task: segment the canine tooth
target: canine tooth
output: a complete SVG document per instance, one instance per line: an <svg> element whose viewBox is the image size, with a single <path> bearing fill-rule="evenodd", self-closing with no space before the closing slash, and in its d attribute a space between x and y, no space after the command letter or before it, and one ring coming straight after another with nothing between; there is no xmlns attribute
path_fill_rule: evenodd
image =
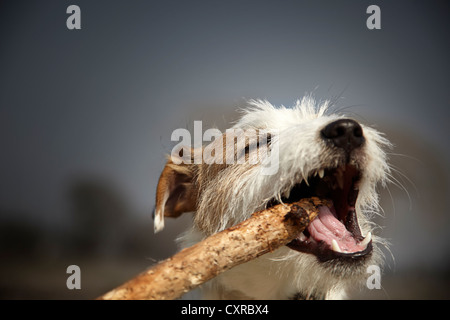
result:
<svg viewBox="0 0 450 320"><path fill-rule="evenodd" d="M342 252L336 240L334 238L332 241L332 250L339 253L343 253Z"/></svg>
<svg viewBox="0 0 450 320"><path fill-rule="evenodd" d="M319 173L319 177L322 178L324 177L324 169L320 169L318 173Z"/></svg>
<svg viewBox="0 0 450 320"><path fill-rule="evenodd" d="M307 239L307 238L303 232L301 234L300 232L299 239L299 240L304 241Z"/></svg>
<svg viewBox="0 0 450 320"><path fill-rule="evenodd" d="M372 238L371 232L368 232L366 236L360 243L360 245L366 247L371 240Z"/></svg>

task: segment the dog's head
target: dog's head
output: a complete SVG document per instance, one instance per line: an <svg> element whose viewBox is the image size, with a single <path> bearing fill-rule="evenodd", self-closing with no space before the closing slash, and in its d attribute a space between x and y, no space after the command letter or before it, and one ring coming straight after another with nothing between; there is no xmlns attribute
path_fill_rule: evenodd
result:
<svg viewBox="0 0 450 320"><path fill-rule="evenodd" d="M184 212L193 211L195 228L207 236L231 226L249 217L254 212L281 203L288 203L312 196L329 199L334 205L330 208L321 206L319 215L301 235L282 250L278 259L295 263L299 275L295 281L306 281L316 287L321 280L337 284L344 279L351 281L365 273L368 265L373 264L379 255L375 244L381 240L373 234L371 218L378 210L378 195L375 189L378 183L384 184L390 171L383 148L390 146L389 142L377 131L345 116L328 113L328 101L317 107L312 98L303 98L294 108L275 107L265 101L253 101L230 131L222 135L216 134L213 142L202 148L193 149L183 148L174 151L161 176L157 189L155 217L155 230L162 228L164 216L175 217ZM310 269L308 278L302 277ZM230 133L234 134L233 138L228 140Z"/></svg>

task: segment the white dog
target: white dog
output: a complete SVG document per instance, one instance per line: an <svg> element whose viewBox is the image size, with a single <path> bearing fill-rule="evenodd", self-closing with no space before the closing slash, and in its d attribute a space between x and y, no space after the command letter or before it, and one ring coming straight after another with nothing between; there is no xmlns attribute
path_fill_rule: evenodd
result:
<svg viewBox="0 0 450 320"><path fill-rule="evenodd" d="M390 147L389 142L377 131L344 116L330 113L328 100L319 105L310 97L305 97L292 108L275 107L266 101L250 101L241 118L232 128L247 132L265 133L266 143L252 143L251 139L246 140L244 154L246 161L255 155L259 162L229 163L180 163L180 159L171 158L163 169L157 189L155 216L155 230L162 229L164 216L176 217L185 212L194 212L194 225L182 238L183 246L189 246L208 236L249 218L253 212L281 203L290 203L306 197L316 196L332 200L333 207L321 207L319 215L299 237L287 245L259 258L236 267L220 275L203 286L204 296L210 299L337 299L346 297L346 291L351 287L365 282L367 266L382 264L382 255L378 245L384 241L372 234L375 226L370 220L379 209L376 187L378 183L385 184L390 171L383 148ZM224 148L219 158L224 159L231 154L238 156L239 150L227 150L223 145L226 139L225 133L222 139L215 139L208 147L208 151ZM268 155L276 156L276 170L267 175ZM184 159L194 159L180 151L179 156Z"/></svg>

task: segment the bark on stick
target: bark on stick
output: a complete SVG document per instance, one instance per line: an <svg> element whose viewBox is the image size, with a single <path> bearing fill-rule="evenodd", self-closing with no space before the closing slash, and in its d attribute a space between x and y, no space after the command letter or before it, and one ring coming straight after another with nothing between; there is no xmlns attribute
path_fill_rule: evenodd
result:
<svg viewBox="0 0 450 320"><path fill-rule="evenodd" d="M187 292L227 270L235 266L249 261L289 243L300 234L318 214L318 206L329 205L327 201L313 197L290 204L281 204L255 213L248 219L232 227L213 235L161 262L115 289L99 297L100 300L122 300L153 299L162 300L177 299Z"/></svg>

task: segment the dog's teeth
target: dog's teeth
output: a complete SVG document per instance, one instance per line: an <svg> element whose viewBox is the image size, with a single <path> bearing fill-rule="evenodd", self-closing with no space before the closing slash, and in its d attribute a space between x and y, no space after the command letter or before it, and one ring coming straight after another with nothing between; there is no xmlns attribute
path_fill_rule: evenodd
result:
<svg viewBox="0 0 450 320"><path fill-rule="evenodd" d="M321 171L320 169L318 173L320 178L323 178L324 176L324 169L321 169Z"/></svg>
<svg viewBox="0 0 450 320"><path fill-rule="evenodd" d="M336 240L334 238L332 241L332 250L339 253L343 253L342 252Z"/></svg>
<svg viewBox="0 0 450 320"><path fill-rule="evenodd" d="M318 173L316 170L313 174L314 177L316 177Z"/></svg>
<svg viewBox="0 0 450 320"><path fill-rule="evenodd" d="M285 191L283 195L285 198L289 198L291 190L292 189L289 189Z"/></svg>
<svg viewBox="0 0 450 320"><path fill-rule="evenodd" d="M300 234L298 238L300 239L298 240L305 241L307 238L303 232L301 233Z"/></svg>
<svg viewBox="0 0 450 320"><path fill-rule="evenodd" d="M360 242L360 245L364 247L368 247L367 246L371 240L372 238L371 232L368 232L366 236L363 240L363 241Z"/></svg>

